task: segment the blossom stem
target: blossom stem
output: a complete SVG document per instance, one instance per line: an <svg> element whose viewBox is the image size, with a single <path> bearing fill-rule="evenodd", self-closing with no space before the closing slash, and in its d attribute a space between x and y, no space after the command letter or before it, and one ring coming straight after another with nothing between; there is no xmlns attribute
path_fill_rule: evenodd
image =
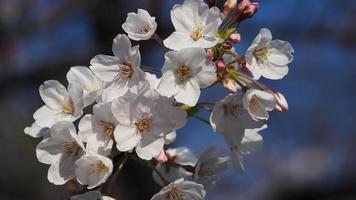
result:
<svg viewBox="0 0 356 200"><path fill-rule="evenodd" d="M141 69L146 72L151 72L157 74L161 74L163 73L159 70L148 66L141 66Z"/></svg>
<svg viewBox="0 0 356 200"><path fill-rule="evenodd" d="M165 46L163 42L163 39L160 37L155 33L151 36L151 39L156 41L164 50L168 51L169 49L166 47Z"/></svg>
<svg viewBox="0 0 356 200"><path fill-rule="evenodd" d="M197 115L189 115L201 121L202 122L203 122L209 125L210 127L210 122L207 120Z"/></svg>

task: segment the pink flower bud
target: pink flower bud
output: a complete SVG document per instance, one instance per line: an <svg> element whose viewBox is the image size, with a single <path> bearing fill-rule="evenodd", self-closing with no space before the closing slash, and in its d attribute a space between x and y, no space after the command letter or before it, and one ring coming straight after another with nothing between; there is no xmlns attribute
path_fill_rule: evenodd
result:
<svg viewBox="0 0 356 200"><path fill-rule="evenodd" d="M241 21L247 19L251 17L258 11L259 7L259 3L252 3L248 0L243 0L239 5L237 11L237 21Z"/></svg>
<svg viewBox="0 0 356 200"><path fill-rule="evenodd" d="M241 39L241 35L238 33L234 33L230 35L230 40L234 43L240 43Z"/></svg>
<svg viewBox="0 0 356 200"><path fill-rule="evenodd" d="M288 104L286 99L283 94L279 93L281 92L275 92L277 93L273 93L273 94L277 101L277 105L276 105L275 109L282 112L283 111L288 111Z"/></svg>
<svg viewBox="0 0 356 200"><path fill-rule="evenodd" d="M223 82L223 86L228 89L231 93L236 93L238 88L238 85L235 80L231 79L230 75L226 75L224 78Z"/></svg>
<svg viewBox="0 0 356 200"><path fill-rule="evenodd" d="M222 47L225 49L231 49L232 47L231 43L227 42L223 43Z"/></svg>
<svg viewBox="0 0 356 200"><path fill-rule="evenodd" d="M214 60L214 50L212 49L208 49L207 52L207 58L211 60Z"/></svg>
<svg viewBox="0 0 356 200"><path fill-rule="evenodd" d="M226 66L225 61L221 59L220 61L219 59L216 65L218 69L219 70L224 70Z"/></svg>
<svg viewBox="0 0 356 200"><path fill-rule="evenodd" d="M156 160L161 163L164 163L168 161L168 158L164 150L163 150L160 152L161 153L156 156L155 157Z"/></svg>

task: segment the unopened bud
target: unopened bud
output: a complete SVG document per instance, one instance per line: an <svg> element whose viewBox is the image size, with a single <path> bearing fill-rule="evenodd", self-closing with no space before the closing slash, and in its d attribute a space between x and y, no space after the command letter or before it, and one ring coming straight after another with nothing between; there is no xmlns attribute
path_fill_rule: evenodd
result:
<svg viewBox="0 0 356 200"><path fill-rule="evenodd" d="M240 43L241 39L241 35L238 33L234 33L230 35L230 40L234 43Z"/></svg>
<svg viewBox="0 0 356 200"><path fill-rule="evenodd" d="M239 5L237 11L237 21L241 21L250 18L258 11L259 7L259 3L252 3L248 0L243 0Z"/></svg>
<svg viewBox="0 0 356 200"><path fill-rule="evenodd" d="M163 163L167 162L168 160L168 158L164 150L163 150L156 156L155 157L155 158L158 162Z"/></svg>
<svg viewBox="0 0 356 200"><path fill-rule="evenodd" d="M232 79L230 75L226 75L223 80L223 86L231 92L234 93L236 93L238 88L238 85L234 79Z"/></svg>
<svg viewBox="0 0 356 200"><path fill-rule="evenodd" d="M231 43L227 42L223 43L222 47L225 49L231 49L232 47Z"/></svg>
<svg viewBox="0 0 356 200"><path fill-rule="evenodd" d="M279 92L275 92L274 94L273 92L274 97L276 98L277 102L275 109L282 112L283 111L288 111L288 104L286 99L283 94Z"/></svg>
<svg viewBox="0 0 356 200"><path fill-rule="evenodd" d="M224 5L223 15L226 17L227 16L235 9L237 4L237 0L227 0L225 4Z"/></svg>
<svg viewBox="0 0 356 200"><path fill-rule="evenodd" d="M221 59L220 61L219 59L216 65L218 69L219 70L224 70L226 66L225 61Z"/></svg>
<svg viewBox="0 0 356 200"><path fill-rule="evenodd" d="M211 60L214 60L214 56L215 58L214 54L214 50L212 49L208 49L207 52L207 58Z"/></svg>

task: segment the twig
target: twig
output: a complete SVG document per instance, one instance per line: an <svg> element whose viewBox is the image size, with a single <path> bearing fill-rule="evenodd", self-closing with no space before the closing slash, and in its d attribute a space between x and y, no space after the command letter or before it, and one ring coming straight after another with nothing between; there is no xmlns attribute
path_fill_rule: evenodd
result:
<svg viewBox="0 0 356 200"><path fill-rule="evenodd" d="M166 51L170 50L165 46L161 37L159 37L155 32L151 37L151 39L156 41L165 51Z"/></svg>

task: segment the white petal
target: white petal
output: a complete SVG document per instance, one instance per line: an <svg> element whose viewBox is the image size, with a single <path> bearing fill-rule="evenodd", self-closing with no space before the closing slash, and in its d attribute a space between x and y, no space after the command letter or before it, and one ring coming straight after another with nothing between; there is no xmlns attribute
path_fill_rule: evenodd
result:
<svg viewBox="0 0 356 200"><path fill-rule="evenodd" d="M177 133L175 132L177 131L173 131L169 133L164 136L165 145L167 145L173 143L175 141Z"/></svg>
<svg viewBox="0 0 356 200"><path fill-rule="evenodd" d="M45 105L36 110L33 116L36 121L36 125L37 124L41 127L50 127L56 122L55 120L55 116L62 112L58 110L53 110L47 106Z"/></svg>
<svg viewBox="0 0 356 200"><path fill-rule="evenodd" d="M186 104L190 106L195 106L199 99L201 91L200 90L199 86L196 82L191 80L192 81L188 81L183 87L182 85L179 91L175 96L175 98L178 102Z"/></svg>
<svg viewBox="0 0 356 200"><path fill-rule="evenodd" d="M247 129L246 128L244 137L241 143L240 151L244 154L248 154L256 152L262 145L263 141L263 140L262 136L258 134L256 130L251 129Z"/></svg>
<svg viewBox="0 0 356 200"><path fill-rule="evenodd" d="M158 89L159 93L165 96L170 97L175 94L176 94L178 90L178 86L176 83L176 76L174 71L170 70L165 72L164 72L161 78L160 82L158 86Z"/></svg>
<svg viewBox="0 0 356 200"><path fill-rule="evenodd" d="M128 63L126 64L133 64L127 61L129 61L130 56L131 44L131 43L129 39L126 35L120 34L116 36L113 41L112 50L114 54L121 62L122 63L128 62Z"/></svg>
<svg viewBox="0 0 356 200"><path fill-rule="evenodd" d="M90 68L95 74L98 77L102 80L108 82L110 82L114 80L118 75L121 63L119 61L116 57L103 55L98 55L94 57L90 62L91 65Z"/></svg>
<svg viewBox="0 0 356 200"><path fill-rule="evenodd" d="M173 32L170 36L163 41L165 46L170 49L176 50L177 51L188 47L192 47L194 40L188 34L180 32Z"/></svg>
<svg viewBox="0 0 356 200"><path fill-rule="evenodd" d="M273 65L272 63L268 63L270 64L264 68L262 72L262 76L268 79L274 80L278 80L281 79L288 74L289 70L288 66L281 66Z"/></svg>
<svg viewBox="0 0 356 200"><path fill-rule="evenodd" d="M196 157L189 148L185 147L177 147L179 148L167 149L166 152L170 157L175 157L174 162L181 165L187 165L194 166L198 159Z"/></svg>
<svg viewBox="0 0 356 200"><path fill-rule="evenodd" d="M138 156L142 159L146 160L150 160L154 157L158 155L163 149L164 143L164 139L162 138L158 138L160 139L157 139L153 142L147 145L143 145L145 141L140 142L138 146L136 146L136 152ZM146 136L142 137L145 138L145 137Z"/></svg>
<svg viewBox="0 0 356 200"><path fill-rule="evenodd" d="M69 83L74 83L80 85L83 89L83 96L85 105L89 105L93 103L96 99L100 93L100 92L102 85L101 81L100 81L95 77L93 73L88 67L77 66L75 67L71 67L67 74L67 79Z"/></svg>
<svg viewBox="0 0 356 200"><path fill-rule="evenodd" d="M59 110L60 108L61 103L67 100L68 96L68 94L67 90L62 84L57 81L53 80L51 80L44 82L39 89L40 95L45 104L52 109L54 109Z"/></svg>
<svg viewBox="0 0 356 200"><path fill-rule="evenodd" d="M54 164L52 164L49 168L47 177L49 181L50 182L56 185L62 185L66 183L66 182L72 178L73 177L65 177L61 176L60 172L59 167L60 160L59 160Z"/></svg>
<svg viewBox="0 0 356 200"><path fill-rule="evenodd" d="M84 142L86 142L88 141L90 137L94 136L92 124L92 118L93 116L89 114L87 114L81 119L78 126L79 130L78 135L80 139Z"/></svg>
<svg viewBox="0 0 356 200"><path fill-rule="evenodd" d="M61 155L63 147L62 148L62 144L52 138L46 138L40 142L37 146L36 151L36 155L39 161L39 162L47 164L55 164L59 159Z"/></svg>
<svg viewBox="0 0 356 200"><path fill-rule="evenodd" d="M171 19L174 27L176 31L182 32L185 33L190 33L194 26L193 17L193 12L189 9L185 7L182 5L175 5L172 10L171 13Z"/></svg>
<svg viewBox="0 0 356 200"><path fill-rule="evenodd" d="M129 89L127 86L127 82L119 82L115 81L113 82L103 90L102 94L102 98L103 102L111 102L119 97L120 97L127 93L128 89Z"/></svg>
<svg viewBox="0 0 356 200"><path fill-rule="evenodd" d="M137 132L136 128L134 127L128 127L119 125L115 128L114 135L116 143L116 146L118 150L123 152L128 151L132 149L138 144L141 137Z"/></svg>

